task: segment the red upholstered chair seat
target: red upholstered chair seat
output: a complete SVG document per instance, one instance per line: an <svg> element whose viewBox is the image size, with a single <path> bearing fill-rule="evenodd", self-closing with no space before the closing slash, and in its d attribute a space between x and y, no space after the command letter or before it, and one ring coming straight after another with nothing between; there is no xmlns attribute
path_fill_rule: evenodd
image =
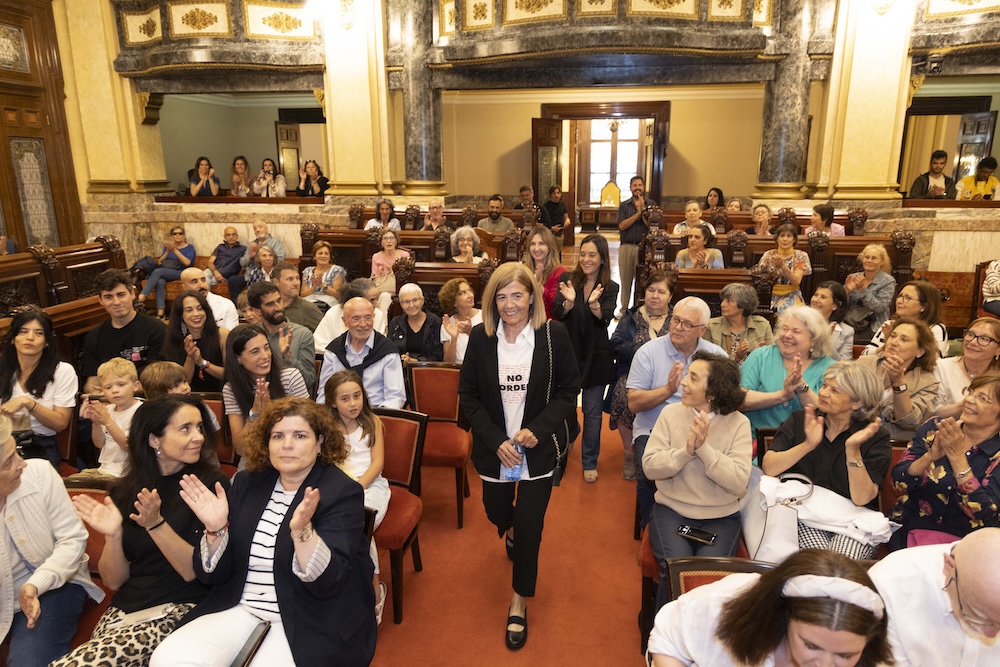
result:
<svg viewBox="0 0 1000 667"><path fill-rule="evenodd" d="M430 421L427 426L427 434L425 440L422 461L423 465L438 467L459 467L464 466L470 455L471 447L470 434L453 423Z"/></svg>
<svg viewBox="0 0 1000 667"><path fill-rule="evenodd" d="M377 546L391 550L402 549L410 535L419 521L422 511L422 500L402 487L392 486L390 490L390 496L389 507L392 511L388 511L374 534Z"/></svg>

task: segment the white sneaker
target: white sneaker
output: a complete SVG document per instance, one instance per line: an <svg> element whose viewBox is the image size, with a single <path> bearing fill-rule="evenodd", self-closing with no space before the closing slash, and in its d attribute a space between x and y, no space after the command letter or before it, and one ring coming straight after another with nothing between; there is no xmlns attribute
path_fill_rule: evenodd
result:
<svg viewBox="0 0 1000 667"><path fill-rule="evenodd" d="M387 588L385 582L380 582L379 585L380 596L378 601L375 606L375 612L377 623L377 625L381 625L384 607L387 594Z"/></svg>

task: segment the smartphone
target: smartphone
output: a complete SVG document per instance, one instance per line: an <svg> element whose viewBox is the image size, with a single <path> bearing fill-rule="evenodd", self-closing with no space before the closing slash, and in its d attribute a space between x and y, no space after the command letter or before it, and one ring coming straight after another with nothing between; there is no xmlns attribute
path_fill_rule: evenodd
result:
<svg viewBox="0 0 1000 667"><path fill-rule="evenodd" d="M677 535L681 536L687 539L708 545L713 545L717 538L716 534L684 524L677 529Z"/></svg>
<svg viewBox="0 0 1000 667"><path fill-rule="evenodd" d="M87 396L89 401L94 402L109 403L108 399L102 394L91 394Z"/></svg>

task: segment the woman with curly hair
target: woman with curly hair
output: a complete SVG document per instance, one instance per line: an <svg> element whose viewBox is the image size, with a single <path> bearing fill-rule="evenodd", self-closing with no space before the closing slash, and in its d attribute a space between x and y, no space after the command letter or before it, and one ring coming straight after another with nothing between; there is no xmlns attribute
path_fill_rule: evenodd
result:
<svg viewBox="0 0 1000 667"><path fill-rule="evenodd" d="M193 565L197 579L213 587L207 598L185 617L184 624L155 651L150 667L230 664L253 631L264 621L272 626L258 649L256 661L271 665L368 665L374 653L376 633L372 571L364 529L364 496L362 487L340 468L349 452L343 429L328 409L304 398L287 398L271 402L247 434L247 471L239 474L229 495L220 483L211 488L193 475L183 476L180 497L206 527Z"/></svg>
<svg viewBox="0 0 1000 667"><path fill-rule="evenodd" d="M458 263L467 263L477 264L486 258L486 253L481 250L478 234L471 227L463 226L451 234L450 241L452 255L450 261Z"/></svg>
<svg viewBox="0 0 1000 667"><path fill-rule="evenodd" d="M475 294L468 282L460 278L450 280L443 285L438 294L442 315L441 340L444 345L444 362L463 363L470 333L473 327L483 322L482 312L475 307Z"/></svg>

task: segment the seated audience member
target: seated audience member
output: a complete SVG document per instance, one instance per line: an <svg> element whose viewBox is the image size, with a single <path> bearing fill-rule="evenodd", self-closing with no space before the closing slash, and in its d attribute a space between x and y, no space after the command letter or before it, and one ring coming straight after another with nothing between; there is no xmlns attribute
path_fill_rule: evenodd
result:
<svg viewBox="0 0 1000 667"><path fill-rule="evenodd" d="M397 260L406 257L410 257L410 251L399 247L400 239L397 231L390 229L382 229L379 239L382 250L373 254L371 258L371 278L379 288L380 292L395 293L396 289L394 271L393 267Z"/></svg>
<svg viewBox="0 0 1000 667"><path fill-rule="evenodd" d="M686 248L680 250L677 254L675 262L679 268L697 268L701 269L714 268L725 268L722 253L718 249L714 248L715 236L710 225L703 223L699 223L691 227L687 233L688 243Z"/></svg>
<svg viewBox="0 0 1000 667"><path fill-rule="evenodd" d="M888 545L894 550L917 544L927 544L959 538L983 526L997 527L999 522L1000 490L993 474L1000 451L1000 371L975 376L964 392L963 409L958 420L952 417L931 419L919 426L914 437L892 472L896 488L902 492L891 517L902 524Z"/></svg>
<svg viewBox="0 0 1000 667"><path fill-rule="evenodd" d="M868 327L862 330L855 329L857 335L868 341L878 332L880 324L888 320L897 281L891 274L892 266L887 252L881 244L869 244L863 249L858 258L862 265L863 271L850 274L845 281L845 289L848 294L848 307L860 307L871 312L865 320ZM854 321L859 323L863 319L859 317Z"/></svg>
<svg viewBox="0 0 1000 667"><path fill-rule="evenodd" d="M195 169L189 178L189 192L191 196L218 196L220 192L220 182L219 178L215 176L215 171L207 157L201 156L196 161Z"/></svg>
<svg viewBox="0 0 1000 667"><path fill-rule="evenodd" d="M492 234L503 234L508 230L514 227L513 221L501 214L504 203L502 196L498 194L493 194L488 201L488 217L480 219L477 223L476 226Z"/></svg>
<svg viewBox="0 0 1000 667"><path fill-rule="evenodd" d="M822 281L816 288L810 301L810 306L819 312L829 324L831 332L831 357L838 361L852 360L853 353L854 329L842 322L847 310L847 296L844 287L835 281Z"/></svg>
<svg viewBox="0 0 1000 667"><path fill-rule="evenodd" d="M89 533L75 514L62 480L49 464L42 460L24 460L17 451L11 422L6 415L0 415L0 501L4 517L0 538L5 544L3 565L5 569L0 635L10 646L4 661L13 666L46 665L68 651L87 596L100 603L106 594L90 579L85 552Z"/></svg>
<svg viewBox="0 0 1000 667"><path fill-rule="evenodd" d="M895 317L904 317L922 320L929 326L936 341L940 358L947 356L948 346L947 330L940 320L941 302L940 290L924 278L907 282L899 291L895 299ZM875 355L884 343L887 330L891 327L892 319L888 319L880 324L870 343L863 351L862 355Z"/></svg>
<svg viewBox="0 0 1000 667"><path fill-rule="evenodd" d="M245 288L249 281L251 271L260 267L259 249L267 246L272 252L274 257L273 264L284 261L286 252L282 242L269 234L268 227L265 222L255 221L253 225L254 241L247 246L245 252L239 261L240 266L244 268L245 274L236 273L228 278L230 297L234 302Z"/></svg>
<svg viewBox="0 0 1000 667"><path fill-rule="evenodd" d="M396 345L403 362L418 361L443 361L443 345L441 341L441 318L424 310L424 299L422 290L417 284L407 283L399 291L399 303L405 313L390 320L388 338Z"/></svg>
<svg viewBox="0 0 1000 667"><path fill-rule="evenodd" d="M438 196L430 200L427 213L425 214L424 223L421 229L424 231L435 231L440 227L446 227L453 231L457 228L454 223L447 219L444 215L444 200Z"/></svg>
<svg viewBox="0 0 1000 667"><path fill-rule="evenodd" d="M647 441L662 409L667 405L679 402L682 396L681 382L695 352L702 351L726 356L725 350L701 337L710 317L710 309L704 301L696 297L685 297L674 306L668 335L658 337L639 347L633 357L626 385L628 408L635 416L633 427L633 449L635 462L640 463L643 459ZM637 465L637 498L641 526L647 525L653 507L655 486L645 475L642 465Z"/></svg>
<svg viewBox="0 0 1000 667"><path fill-rule="evenodd" d="M328 179L324 176L322 171L317 162L313 160L308 160L299 172L299 183L296 189L296 195L301 196L323 196L328 186Z"/></svg>
<svg viewBox="0 0 1000 667"><path fill-rule="evenodd" d="M691 200L685 203L684 211L685 219L674 226L672 234L678 236L685 236L694 227L703 223L701 216L703 211L701 203L695 200Z"/></svg>
<svg viewBox="0 0 1000 667"><path fill-rule="evenodd" d="M315 264L307 267L302 271L301 286L299 296L305 300L316 304L323 312L330 307L338 305L341 288L346 280L346 272L344 268L332 263L332 247L328 242L320 240L314 243L312 250L312 254Z"/></svg>
<svg viewBox="0 0 1000 667"><path fill-rule="evenodd" d="M184 368L188 383L195 392L221 392L224 377L224 352L229 329L218 327L210 307L205 299L198 291L184 291L174 302L161 357L179 364Z"/></svg>
<svg viewBox="0 0 1000 667"><path fill-rule="evenodd" d="M240 323L245 324L259 324L260 321L250 307L245 291L237 298L236 303L237 309L240 314Z"/></svg>
<svg viewBox="0 0 1000 667"><path fill-rule="evenodd" d="M193 566L198 580L213 587L207 597L186 617L180 627L158 646L150 662L151 667L227 665L237 657L251 633L264 621L272 625L256 652L255 662L268 665L339 665L357 667L369 664L375 651L376 633L371 563L364 533L364 495L361 487L340 468L348 456L348 444L329 410L302 398L285 398L267 407L247 437L247 471L238 474L230 494L220 485L208 486L192 474L183 477L180 498L206 527ZM273 543L273 550L258 547Z"/></svg>
<svg viewBox="0 0 1000 667"><path fill-rule="evenodd" d="M239 324L239 316L235 305L233 301L212 292L209 288L209 284L203 272L195 267L190 267L181 272L180 279L186 290L191 290L200 294L210 307L214 320L218 328L232 329Z"/></svg>
<svg viewBox="0 0 1000 667"><path fill-rule="evenodd" d="M233 276L239 274L242 269L240 260L246 251L246 247L239 241L239 234L236 228L231 226L224 229L224 242L217 246L208 260L208 268L204 269L204 274L209 286L228 281Z"/></svg>
<svg viewBox="0 0 1000 667"><path fill-rule="evenodd" d="M829 367L825 373L816 404L794 412L779 428L770 447L762 458L763 473L775 477L786 472L805 474L817 486L828 489L849 500L857 507L878 511L878 494L891 462L890 436L877 415L883 389L872 370L851 361L840 361ZM874 558L876 547L852 537L805 525L800 521L798 526L799 548L817 548L833 550L858 560Z"/></svg>
<svg viewBox="0 0 1000 667"><path fill-rule="evenodd" d="M121 358L115 358L103 363L97 372L102 394L83 395L79 416L92 422L92 442L100 451L97 469L85 470L78 474L85 477L99 476L108 479L116 479L124 476L128 459L128 436L133 418L142 401L134 395L141 388L135 366L132 362Z"/></svg>
<svg viewBox="0 0 1000 667"><path fill-rule="evenodd" d="M808 550L794 554L765 574L736 573L692 590L660 609L647 645L652 667L700 666L733 667L748 665L837 665L841 667L872 667L893 665L893 654L887 638L886 607L863 566L835 552ZM908 612L901 609L895 612L905 616Z"/></svg>
<svg viewBox="0 0 1000 667"><path fill-rule="evenodd" d="M445 283L441 288L438 295L442 314L441 340L444 346L444 362L463 363L471 330L475 326L482 323L482 313L480 309L475 308L475 294L472 288L464 279L454 278Z"/></svg>
<svg viewBox="0 0 1000 667"><path fill-rule="evenodd" d="M972 321L963 335L962 355L938 360L935 368L935 374L940 384L935 416L959 418L964 409L965 391L973 379L987 372L1000 371L1000 319L985 317Z"/></svg>
<svg viewBox="0 0 1000 667"><path fill-rule="evenodd" d="M554 238L557 251L557 263L561 263L561 254L563 246L563 232L568 227L572 228L572 224L566 207L562 200L562 190L558 185L554 185L549 188L549 200L541 204L542 208L547 212L550 223L548 227Z"/></svg>
<svg viewBox="0 0 1000 667"><path fill-rule="evenodd" d="M258 265L249 267L246 273L246 284L247 286L260 282L273 282L275 277L274 268L278 263L276 258L272 250L266 246L261 248L258 257L259 261Z"/></svg>
<svg viewBox="0 0 1000 667"><path fill-rule="evenodd" d="M544 206L539 206L534 200L534 194L533 187L529 184L521 186L519 190L520 202L514 206L514 210L523 210L532 207L538 207L538 218L535 223L543 225L547 228L551 228L552 224L548 211Z"/></svg>
<svg viewBox="0 0 1000 667"><path fill-rule="evenodd" d="M803 276L812 274L811 262L807 253L794 247L798 237L797 227L793 224L780 224L773 234L777 248L765 251L758 262L758 266L769 266L779 275L772 289L771 307L780 316L785 309L805 304L800 287Z"/></svg>
<svg viewBox="0 0 1000 667"><path fill-rule="evenodd" d="M304 326L287 320L278 287L272 283L263 282L251 285L247 293L249 304L266 334L271 350L281 361L281 365L293 367L299 371L311 395L316 381L314 342L312 332Z"/></svg>
<svg viewBox="0 0 1000 667"><path fill-rule="evenodd" d="M227 341L226 382L222 390L225 415L229 424L233 447L239 456L244 456L244 429L256 420L272 400L289 396L309 398L311 393L298 368L283 366L274 350L270 345L264 329L257 325L241 325L232 331ZM242 459L239 466L241 470L246 466Z"/></svg>
<svg viewBox="0 0 1000 667"><path fill-rule="evenodd" d="M715 187L709 189L704 200L700 205L703 210L707 211L711 211L716 208L723 206L725 199L722 189Z"/></svg>
<svg viewBox="0 0 1000 667"><path fill-rule="evenodd" d="M401 410L406 401L406 397L401 358L396 346L384 336L374 330L374 306L363 298L355 297L344 304L343 319L347 331L330 343L325 352L320 374L320 382L317 402L323 402L325 382L335 373L342 370L353 370L362 376L364 388L374 406Z"/></svg>
<svg viewBox="0 0 1000 667"><path fill-rule="evenodd" d="M149 362L160 360L166 329L164 323L154 318L135 312L132 281L128 273L119 269L109 269L99 274L94 282L100 301L110 318L86 334L83 346L83 360L81 366L81 376L86 378L83 393L97 393L100 389L96 376L99 364L116 357L121 357L133 361L139 374Z"/></svg>
<svg viewBox="0 0 1000 667"><path fill-rule="evenodd" d="M34 454L43 454L58 471L61 458L55 436L68 428L74 411L79 384L73 365L60 360L51 318L47 313L35 307L28 307L12 317L0 350L0 413L10 419L16 431L31 431L32 444L42 449Z"/></svg>
<svg viewBox="0 0 1000 667"><path fill-rule="evenodd" d="M610 393L609 429L618 430L624 449L622 476L629 481L636 479L638 463L633 456L633 426L635 415L629 410L626 385L632 360L636 351L643 345L653 339L669 334L670 324L669 314L671 295L676 279L675 275L654 267L647 272L644 291L645 298L642 305L633 306L620 320L609 342L609 349L616 363L616 378Z"/></svg>
<svg viewBox="0 0 1000 667"><path fill-rule="evenodd" d="M239 155L234 160L232 166L231 186L229 196L236 197L248 197L252 191L252 180L248 168L248 164L245 156Z"/></svg>
<svg viewBox="0 0 1000 667"><path fill-rule="evenodd" d="M390 295L379 292L378 288L370 278L357 278L343 287L341 291L341 298L344 303L352 298L360 297L369 301L375 309L374 330L384 335L388 335L388 323L387 312L392 300ZM346 331L343 319L343 307L339 304L330 308L325 315L314 333L314 341L316 354L322 354L330 343Z"/></svg>
<svg viewBox="0 0 1000 667"><path fill-rule="evenodd" d="M758 204L752 208L752 219L754 226L746 230L747 234L766 235L770 236L774 233L771 224L772 211L766 204Z"/></svg>
<svg viewBox="0 0 1000 667"><path fill-rule="evenodd" d="M804 230L806 236L815 232L825 233L831 236L846 236L845 226L833 222L834 214L834 206L827 204L820 204L813 207L813 212L811 216L811 225Z"/></svg>
<svg viewBox="0 0 1000 667"><path fill-rule="evenodd" d="M650 434L642 461L645 476L656 484L655 500L649 526L652 549L661 566L658 606L666 603L669 597L669 580L666 570L666 559L695 556L732 556L736 553L741 529L739 507L741 497L746 494L750 476L753 437L748 419L738 411L743 401L743 391L738 385L740 367L726 356L696 351L681 383L682 391L681 401L663 408ZM684 524L716 535L713 545L695 542L678 532Z"/></svg>
<svg viewBox="0 0 1000 667"><path fill-rule="evenodd" d="M788 309L778 321L775 329L774 344L753 350L741 366L741 384L748 392L742 409L751 421L753 428L777 428L795 411L807 405L816 405L824 373L835 362L830 356L831 345L829 327L821 315L811 308L801 306Z"/></svg>
<svg viewBox="0 0 1000 667"><path fill-rule="evenodd" d="M400 221L394 216L394 205L390 199L381 199L376 204L376 216L368 221L364 227L365 230L381 227L381 228L392 229L397 231L401 231Z"/></svg>
<svg viewBox="0 0 1000 667"><path fill-rule="evenodd" d="M323 314L315 304L300 297L301 281L297 267L288 262L283 262L275 266L272 282L276 285L280 294L285 316L288 320L306 327L312 333L322 319Z"/></svg>
<svg viewBox="0 0 1000 667"><path fill-rule="evenodd" d="M373 530L377 530L385 516L390 499L390 489L387 481L382 475L385 457L384 428L378 415L373 412L369 399L363 388L361 377L353 371L342 371L331 376L326 385L326 407L338 418L344 429L349 450L346 460L341 464L341 468L364 488L365 507L377 510ZM380 569L376 544L373 537L369 543L369 555L375 568L371 587L376 594L375 612L377 624L381 623L387 590L385 584L380 581Z"/></svg>
<svg viewBox="0 0 1000 667"><path fill-rule="evenodd" d="M450 261L458 263L467 263L478 264L487 257L486 253L482 251L478 235L471 227L463 226L452 233L450 242L452 255Z"/></svg>
<svg viewBox="0 0 1000 667"><path fill-rule="evenodd" d="M285 177L278 171L273 160L269 158L265 158L262 162L261 170L252 185L253 193L258 196L271 198L272 197L286 197L287 184Z"/></svg>
<svg viewBox="0 0 1000 667"><path fill-rule="evenodd" d="M982 308L993 315L1000 317L1000 260L994 260L988 266L985 275L982 290L982 297L983 299Z"/></svg>
<svg viewBox="0 0 1000 667"><path fill-rule="evenodd" d="M179 496L181 480L184 475L196 476L208 486L229 489L228 478L208 462L214 449L214 436L205 429L209 411L194 400L179 396L167 396L142 404L135 414L129 435L127 472L102 503L87 495L77 495L72 500L78 514L92 529L105 536L99 568L103 585L117 590L107 611L98 622L90 639L50 665L56 667L95 664L96 656L107 665L145 665L156 646L210 590L195 578L193 563L194 549L206 528Z"/></svg>
<svg viewBox="0 0 1000 667"><path fill-rule="evenodd" d="M988 527L972 532L957 542L916 547L894 552L872 566L869 573L884 602L889 620L889 642L897 667L911 667L937 665L960 665L964 667L990 667L1000 663L1000 643L995 642L1000 626L1000 580L996 566L996 556L1000 551L1000 528Z"/></svg>
<svg viewBox="0 0 1000 667"><path fill-rule="evenodd" d="M956 200L989 200L995 198L997 189L1000 182L993 174L997 167L997 159L990 156L980 161L977 166L976 173L959 180L956 184Z"/></svg>
<svg viewBox="0 0 1000 667"><path fill-rule="evenodd" d="M166 241L160 254L155 260L158 267L151 272L139 296L140 301L144 301L149 294L155 290L155 298L158 318L163 320L165 313L166 282L180 279L180 274L183 269L193 265L196 257L196 248L191 244L187 243L184 228L177 226L170 229L171 240Z"/></svg>
<svg viewBox="0 0 1000 667"><path fill-rule="evenodd" d="M529 233L525 242L525 253L521 261L534 273L537 282L542 289L546 315L548 319L552 319L552 307L557 293L560 278L567 270L560 262L560 250L552 233L544 226L536 225Z"/></svg>
<svg viewBox="0 0 1000 667"><path fill-rule="evenodd" d="M720 291L722 316L709 319L703 338L726 350L730 358L741 364L754 349L773 344L773 334L770 323L763 317L753 314L759 305L759 300L756 290L747 283L730 283Z"/></svg>
<svg viewBox="0 0 1000 667"><path fill-rule="evenodd" d="M949 157L945 150L936 150L931 154L929 170L915 179L906 197L910 199L956 199L956 194L955 180L943 173Z"/></svg>
<svg viewBox="0 0 1000 667"><path fill-rule="evenodd" d="M726 211L730 212L734 211L739 212L743 210L741 199L734 197L727 202L726 207Z"/></svg>
<svg viewBox="0 0 1000 667"><path fill-rule="evenodd" d="M924 322L909 318L896 318L889 329L886 345L874 355L863 356L856 362L876 372L885 391L880 403L879 411L886 427L894 439L909 439L913 437L915 429L934 414L938 404L939 382L934 372L938 358L937 349L932 333Z"/></svg>

